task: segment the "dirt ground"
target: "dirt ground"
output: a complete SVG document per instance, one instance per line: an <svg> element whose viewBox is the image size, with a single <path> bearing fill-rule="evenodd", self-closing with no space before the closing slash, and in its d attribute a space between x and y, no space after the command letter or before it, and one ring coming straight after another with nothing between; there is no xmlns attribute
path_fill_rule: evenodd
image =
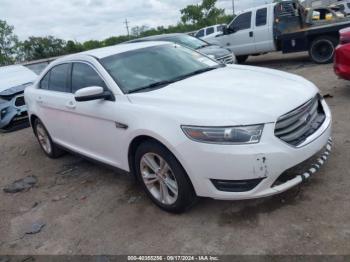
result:
<svg viewBox="0 0 350 262"><path fill-rule="evenodd" d="M57 160L51 160L44 156L30 129L0 135L0 254L135 254L314 254L350 254L350 88L350 82L337 79L332 70L332 65L313 65L304 54L292 55L270 54L249 59L248 64L279 69L303 76L317 84L324 95L329 94L334 97L326 98L334 116L334 151L327 165L306 184L278 196L258 200L240 201L218 201L204 198L190 211L181 215L168 214L155 207L130 177L119 174L105 167L69 154ZM4 193L2 189L9 183L29 175L35 175L38 179L37 185L29 191L13 194ZM25 234L30 230L33 223L41 223L45 225L38 234Z"/></svg>

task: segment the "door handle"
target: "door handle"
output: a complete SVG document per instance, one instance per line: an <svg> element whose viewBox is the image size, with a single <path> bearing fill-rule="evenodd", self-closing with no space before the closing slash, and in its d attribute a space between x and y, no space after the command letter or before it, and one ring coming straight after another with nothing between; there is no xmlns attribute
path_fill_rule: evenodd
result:
<svg viewBox="0 0 350 262"><path fill-rule="evenodd" d="M71 101L69 101L68 103L67 101L66 107L70 109L75 109L76 107L76 106L75 102Z"/></svg>
<svg viewBox="0 0 350 262"><path fill-rule="evenodd" d="M249 31L249 36L252 37L253 37L254 33L251 31L250 33Z"/></svg>

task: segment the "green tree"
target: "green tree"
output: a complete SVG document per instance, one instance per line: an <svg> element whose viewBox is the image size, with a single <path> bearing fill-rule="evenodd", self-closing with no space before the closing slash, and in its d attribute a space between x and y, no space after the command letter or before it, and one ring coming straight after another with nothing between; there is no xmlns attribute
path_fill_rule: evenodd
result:
<svg viewBox="0 0 350 262"><path fill-rule="evenodd" d="M116 36L110 37L102 41L102 45L105 46L110 46L118 44L129 40L129 37L125 35L123 37L123 35L121 36Z"/></svg>
<svg viewBox="0 0 350 262"><path fill-rule="evenodd" d="M20 44L21 50L23 54L24 60L28 61L32 60L36 60L46 58L64 55L66 53L65 46L66 48L66 43L64 40L56 38L52 36L42 37L34 37L32 36Z"/></svg>
<svg viewBox="0 0 350 262"><path fill-rule="evenodd" d="M89 50L98 48L102 47L102 43L100 41L96 40L90 40L83 43L83 49L85 50Z"/></svg>
<svg viewBox="0 0 350 262"><path fill-rule="evenodd" d="M14 33L14 27L9 25L8 25L6 21L0 20L0 65L7 65L13 63L15 59L15 55L17 51L18 43L18 39L16 35Z"/></svg>
<svg viewBox="0 0 350 262"><path fill-rule="evenodd" d="M79 52L83 51L83 47L81 43L75 41L75 42L71 40L70 40L68 41L67 42L67 43L65 47L65 53L70 54Z"/></svg>
<svg viewBox="0 0 350 262"><path fill-rule="evenodd" d="M180 11L181 15L181 21L185 24L187 23L196 24L201 27L210 25L218 23L220 18L224 17L225 15L225 11L224 9L220 9L215 6L217 1L218 0L203 0L201 4L191 5L189 5Z"/></svg>

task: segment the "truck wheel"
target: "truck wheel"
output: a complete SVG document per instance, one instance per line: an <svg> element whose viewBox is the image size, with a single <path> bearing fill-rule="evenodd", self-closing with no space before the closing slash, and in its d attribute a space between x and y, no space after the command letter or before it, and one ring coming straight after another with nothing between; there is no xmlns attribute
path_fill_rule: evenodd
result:
<svg viewBox="0 0 350 262"><path fill-rule="evenodd" d="M313 62L320 64L332 63L334 55L335 51L335 48L338 42L336 38L327 36L323 36L318 38L312 41L312 42L309 49L309 55Z"/></svg>
<svg viewBox="0 0 350 262"><path fill-rule="evenodd" d="M244 55L242 56L238 56L236 57L237 61L238 64L242 64L243 63L247 61L245 60L247 60L249 56L248 55Z"/></svg>

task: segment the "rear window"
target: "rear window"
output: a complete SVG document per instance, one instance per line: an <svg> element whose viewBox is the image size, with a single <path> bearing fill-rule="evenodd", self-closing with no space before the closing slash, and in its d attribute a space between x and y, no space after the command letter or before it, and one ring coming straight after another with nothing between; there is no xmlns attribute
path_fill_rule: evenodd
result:
<svg viewBox="0 0 350 262"><path fill-rule="evenodd" d="M261 26L266 25L267 21L267 8L265 8L257 10L256 15L256 26Z"/></svg>

